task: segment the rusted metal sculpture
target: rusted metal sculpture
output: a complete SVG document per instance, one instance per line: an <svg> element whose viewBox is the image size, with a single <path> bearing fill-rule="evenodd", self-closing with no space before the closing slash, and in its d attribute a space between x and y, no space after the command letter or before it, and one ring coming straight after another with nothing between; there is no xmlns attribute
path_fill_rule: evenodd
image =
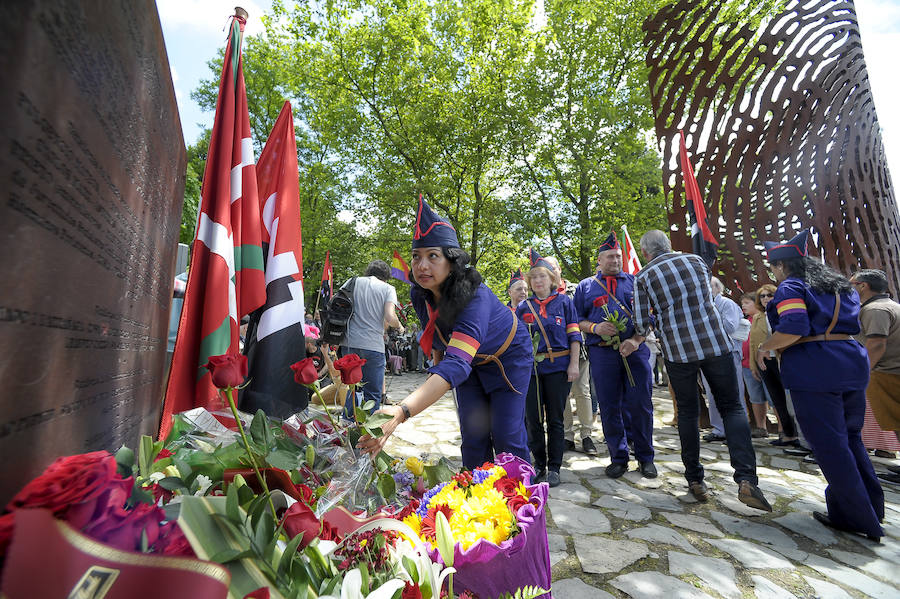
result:
<svg viewBox="0 0 900 599"><path fill-rule="evenodd" d="M709 215L709 226L720 242L718 269L727 287L752 290L770 279L761 249L763 241L789 238L802 228L811 227L817 252L829 264L848 274L859 268L882 268L888 275L895 297L900 288L900 217L887 166L867 73L853 2L822 0L804 3L791 2L779 13L754 19L728 17L718 1L681 0L666 7L644 24L649 80L657 136L663 156L663 173L674 247L691 251L678 154L678 131L683 128Z"/></svg>

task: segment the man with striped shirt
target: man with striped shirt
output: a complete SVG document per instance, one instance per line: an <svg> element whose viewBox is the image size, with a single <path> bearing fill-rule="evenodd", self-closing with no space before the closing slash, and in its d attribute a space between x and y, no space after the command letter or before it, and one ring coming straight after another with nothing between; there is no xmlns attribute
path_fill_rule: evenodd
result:
<svg viewBox="0 0 900 599"><path fill-rule="evenodd" d="M741 407L736 373L731 355L731 341L714 305L709 283L711 274L708 266L699 256L673 252L668 237L660 230L650 230L640 240L641 251L648 263L638 274L635 282L634 309L635 336L623 342L620 350L623 355L631 354L649 332L653 311L670 381L675 394L679 430L685 474L692 495L700 501L708 500L708 489L703 481L704 471L699 459L699 415L698 374L702 371L708 382L718 409L722 416L735 480L739 486L738 499L752 508L771 511L771 507L757 486L756 459L751 440L749 423Z"/></svg>

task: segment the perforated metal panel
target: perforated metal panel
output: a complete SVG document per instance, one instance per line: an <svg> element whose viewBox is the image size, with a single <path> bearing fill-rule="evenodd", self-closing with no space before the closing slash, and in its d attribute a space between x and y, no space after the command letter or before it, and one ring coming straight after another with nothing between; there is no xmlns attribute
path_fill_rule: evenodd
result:
<svg viewBox="0 0 900 599"><path fill-rule="evenodd" d="M691 251L678 154L678 130L683 129L709 216L709 223L720 244L718 268L727 287L753 290L770 279L761 250L763 240L787 239L804 227L812 227L811 252L824 256L827 263L847 274L859 268L881 268L887 273L895 296L900 289L900 220L875 113L853 2L825 0L787 4L783 12L755 23L745 17L729 24L719 2L682 0L665 8L644 23L649 79L656 132L663 158L664 184L674 247Z"/></svg>

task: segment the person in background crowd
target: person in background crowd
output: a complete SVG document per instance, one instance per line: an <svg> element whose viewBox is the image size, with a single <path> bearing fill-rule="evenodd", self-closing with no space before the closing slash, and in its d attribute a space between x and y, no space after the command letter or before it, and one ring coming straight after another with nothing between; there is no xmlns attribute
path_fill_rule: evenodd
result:
<svg viewBox="0 0 900 599"><path fill-rule="evenodd" d="M526 281L534 293L517 307L516 316L527 325L530 334L538 336L535 358L535 368L531 378L526 401L526 421L529 443L537 476L536 481L546 480L552 488L560 484L560 471L564 450L564 410L572 381L577 380L579 373L578 356L580 352L581 340L576 313L571 298L558 292L559 278L551 264L531 250L531 268L526 275ZM544 415L546 415L546 439L544 428Z"/></svg>
<svg viewBox="0 0 900 599"><path fill-rule="evenodd" d="M652 373L649 362L649 350L643 342L644 337L636 333L633 313L635 276L622 271L622 252L614 231L606 239L600 247L598 255L599 274L580 281L575 294L575 308L579 315L581 331L585 333L593 382L597 391L602 426L611 461L606 470L607 477L618 478L628 471L629 451L629 432L633 440L633 452L643 476L654 479L658 474L654 463L653 434ZM625 327L620 331L611 320L615 316ZM617 336L620 341L616 343L608 338ZM618 348L628 346L628 350L620 353Z"/></svg>
<svg viewBox="0 0 900 599"><path fill-rule="evenodd" d="M511 276L507 290L510 300L508 305L514 313L518 305L528 297L528 287L522 274L521 269L517 269Z"/></svg>
<svg viewBox="0 0 900 599"><path fill-rule="evenodd" d="M710 288L713 295L713 302L720 315L723 326L731 341L731 355L734 362L738 385L739 408L746 414L744 404L744 388L741 364L741 343L749 337L750 322L744 319L741 309L734 301L724 295L724 286L718 278L712 277L710 281ZM722 417L717 410L712 391L706 378L701 373L701 379L706 395L711 426L713 430L704 436L704 441L725 441Z"/></svg>
<svg viewBox="0 0 900 599"><path fill-rule="evenodd" d="M860 436L865 409L865 391L869 378L867 352L851 336L859 333L859 296L845 277L807 255L808 231L802 231L791 240L779 243L765 242L768 261L779 286L766 311L773 334L759 349L759 361L768 351L780 351L782 380L792 396L795 412L815 455L822 472L829 484L825 491L827 513L814 512L813 517L824 525L840 530L861 533L876 541L884 534L879 522L884 518L884 495Z"/></svg>
<svg viewBox="0 0 900 599"><path fill-rule="evenodd" d="M564 424L565 450L572 451L576 450L574 420L571 406L574 399L579 424L579 445L582 451L589 455L597 455L598 451L591 437L595 415L591 393L590 370L586 347L583 343L583 336L579 334L582 344L578 356L579 377L573 381L563 411ZM553 256L543 258L549 263L560 282L556 290L560 293L565 293L571 298L574 294L575 286L563 279L558 260Z"/></svg>
<svg viewBox="0 0 900 599"><path fill-rule="evenodd" d="M876 420L881 429L894 432L900 442L900 304L890 298L886 274L882 270L867 269L859 271L852 276L851 281L859 295L862 302L860 313L861 332L859 340L865 345L869 357L870 375L866 396ZM890 465L891 473L878 475L883 479L895 483L900 483L900 468Z"/></svg>
<svg viewBox="0 0 900 599"><path fill-rule="evenodd" d="M484 283L478 271L469 265L470 256L460 248L455 229L437 214L420 198L412 246L411 271L411 301L420 321L427 323L421 335L422 350L433 359L427 380L397 405L387 406L380 411L393 417L382 425L383 436L376 439L364 434L357 445L365 453L374 454L380 451L397 426L430 406L451 389L456 389L457 408L462 438L461 451L464 468L473 469L494 458L495 453L508 452L528 461L529 454L525 424L525 398L533 366L532 345L527 329Z"/></svg>
<svg viewBox="0 0 900 599"><path fill-rule="evenodd" d="M620 352L627 356L647 334L653 324L650 314L652 309L656 316L656 327L666 355L666 367L677 403L678 424L685 474L691 494L699 501L708 500L708 489L703 481L704 471L699 459L699 434L698 423L699 407L697 377L701 370L709 382L723 422L735 480L738 484L738 499L750 507L767 511L773 509L757 486L756 459L751 439L749 423L740 407L737 378L731 354L731 343L713 303L709 287L710 271L703 259L696 255L673 252L668 237L660 230L650 230L640 240L642 254L648 262L637 275L634 296L635 339L625 340Z"/></svg>
<svg viewBox="0 0 900 599"><path fill-rule="evenodd" d="M779 439L771 441L771 445L800 447L799 434L794 419L789 410L787 396L781 378L778 361L773 352L764 355L762 362L758 362L757 358L759 346L771 336L772 332L766 314L766 308L774 296L776 289L774 285L765 284L756 291L756 307L759 313L754 319L751 329L751 370L755 378L762 381L767 391L775 409L780 431Z"/></svg>
<svg viewBox="0 0 900 599"><path fill-rule="evenodd" d="M753 336L752 323L749 337L742 342L742 376L751 404L753 427L751 433L752 438L764 438L768 436L766 424L767 420L767 412L768 392L759 377L754 374L751 366L755 361L756 351L765 338L759 339L755 345L752 344ZM741 308L747 319L754 323L756 318L760 314L756 302L756 295L753 291L741 294L740 300Z"/></svg>
<svg viewBox="0 0 900 599"><path fill-rule="evenodd" d="M363 276L356 278L353 294L353 312L348 323L346 337L341 347L341 355L356 354L367 361L362 367L362 386L363 402L370 400L375 401L375 410L381 405L386 364L384 336L385 330L389 328L396 328L402 333L404 329L396 314L397 298L395 288L386 282L390 277L390 266L382 260L373 260L368 266ZM354 401L346 401L345 414L347 418L354 418L353 407ZM347 287L348 281L342 287Z"/></svg>

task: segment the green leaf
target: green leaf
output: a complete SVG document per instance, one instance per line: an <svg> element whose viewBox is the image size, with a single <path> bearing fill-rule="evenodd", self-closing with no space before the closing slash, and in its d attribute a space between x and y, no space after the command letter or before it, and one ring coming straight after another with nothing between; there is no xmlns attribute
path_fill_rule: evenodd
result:
<svg viewBox="0 0 900 599"><path fill-rule="evenodd" d="M361 589L364 596L368 595L370 590L370 578L368 568L365 563L360 563L358 567L360 571L362 584L361 585Z"/></svg>
<svg viewBox="0 0 900 599"><path fill-rule="evenodd" d="M315 450L312 445L308 445L305 450L306 456L306 462L311 468L314 464L316 455Z"/></svg>
<svg viewBox="0 0 900 599"><path fill-rule="evenodd" d="M247 484L238 487L238 494L239 504L242 506L247 506L249 509L249 504L257 497L253 491Z"/></svg>
<svg viewBox="0 0 900 599"><path fill-rule="evenodd" d="M171 491L186 491L188 488L182 479L178 477L166 477L161 479L157 484L164 489Z"/></svg>
<svg viewBox="0 0 900 599"><path fill-rule="evenodd" d="M454 474L454 470L446 459L442 457L437 464L424 466L424 478L427 486L432 487L442 482L450 480Z"/></svg>
<svg viewBox="0 0 900 599"><path fill-rule="evenodd" d="M378 480L376 486L380 495L385 498L388 502L393 501L396 495L396 484L393 478L390 474L383 473L378 476Z"/></svg>
<svg viewBox="0 0 900 599"><path fill-rule="evenodd" d="M116 462L120 473L122 473L124 477L131 476L132 474L135 463L135 456L134 451L124 445L116 452L115 456Z"/></svg>
<svg viewBox="0 0 900 599"><path fill-rule="evenodd" d="M354 407L354 412L356 420L359 425L363 425L366 421L369 415L367 411L363 408L356 406L358 407Z"/></svg>
<svg viewBox="0 0 900 599"><path fill-rule="evenodd" d="M414 582L419 582L419 575L417 567L415 561L407 555L402 555L401 560L404 568Z"/></svg>
<svg viewBox="0 0 900 599"><path fill-rule="evenodd" d="M245 557L252 557L253 553L252 551L243 551L236 549L229 549L231 548L223 550L209 558L209 561L211 561L223 564Z"/></svg>
<svg viewBox="0 0 900 599"><path fill-rule="evenodd" d="M276 574L280 576L282 573L287 571L290 563L293 559L302 559L302 556L298 554L298 548L303 539L303 534L298 534L288 542L283 552L276 571Z"/></svg>
<svg viewBox="0 0 900 599"><path fill-rule="evenodd" d="M254 416L250 428L250 436L255 443L265 450L261 453L267 453L269 448L274 443L274 438L269 427L268 419L262 410L258 410Z"/></svg>
<svg viewBox="0 0 900 599"><path fill-rule="evenodd" d="M300 460L296 452L278 449L269 453L265 458L270 466L290 472L296 470L300 463Z"/></svg>
<svg viewBox="0 0 900 599"><path fill-rule="evenodd" d="M138 460L140 476L146 479L151 474L151 465L153 460L162 448L162 442L156 444L150 436L144 435L140 439Z"/></svg>
<svg viewBox="0 0 900 599"><path fill-rule="evenodd" d="M366 427L372 428L373 427L381 427L385 423L393 419L393 417L389 415L385 414L372 414L366 421Z"/></svg>
<svg viewBox="0 0 900 599"><path fill-rule="evenodd" d="M239 496L239 490L237 486L233 484L230 484L226 492L226 514L229 520L236 525L239 525L243 523L243 519L241 515Z"/></svg>
<svg viewBox="0 0 900 599"><path fill-rule="evenodd" d="M370 399L364 402L361 408L367 412L375 408L375 401Z"/></svg>
<svg viewBox="0 0 900 599"><path fill-rule="evenodd" d="M254 531L253 542L255 547L260 553L265 554L266 549L269 544L274 538L274 531L275 527L274 520L266 504L263 504L265 510L254 527Z"/></svg>

